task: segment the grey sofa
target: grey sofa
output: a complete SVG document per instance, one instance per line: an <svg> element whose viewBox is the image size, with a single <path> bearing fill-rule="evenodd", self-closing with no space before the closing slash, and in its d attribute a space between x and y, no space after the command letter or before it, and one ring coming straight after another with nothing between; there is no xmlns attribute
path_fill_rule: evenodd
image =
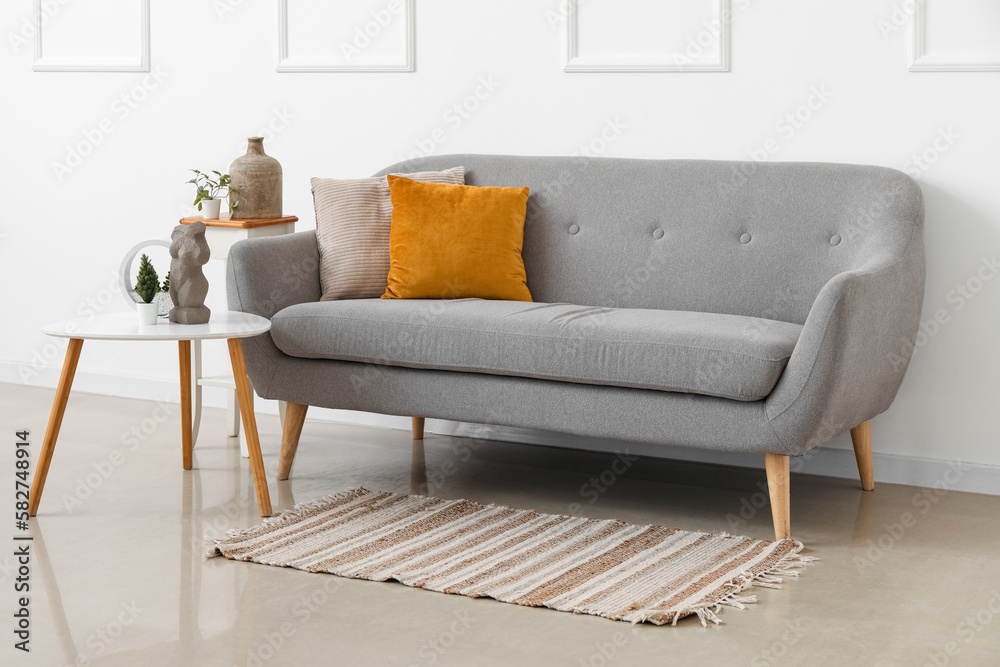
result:
<svg viewBox="0 0 1000 667"><path fill-rule="evenodd" d="M414 417L414 437L422 437L425 416L764 455L777 539L789 536L788 462L851 428L864 489L873 489L869 420L889 408L906 371L919 321L924 287L923 204L920 189L910 177L889 168L837 164L449 155L395 164L378 175L465 166L469 185L529 186L523 255L533 303L472 300L418 301L371 299L321 302L315 232L240 242L232 248L227 269L230 308L272 318L270 333L244 342L249 378L260 397L288 401L278 479L288 476L308 405Z"/></svg>

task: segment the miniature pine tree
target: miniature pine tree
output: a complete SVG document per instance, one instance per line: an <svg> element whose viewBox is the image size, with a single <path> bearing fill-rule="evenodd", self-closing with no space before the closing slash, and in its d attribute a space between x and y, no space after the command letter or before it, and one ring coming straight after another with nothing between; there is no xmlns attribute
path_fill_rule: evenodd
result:
<svg viewBox="0 0 1000 667"><path fill-rule="evenodd" d="M165 278L160 291L163 292L169 292L170 282L170 275L169 270Z"/></svg>
<svg viewBox="0 0 1000 667"><path fill-rule="evenodd" d="M136 284L134 289L138 296L142 299L144 303L151 303L156 294L159 290L159 279L157 274L147 255L143 254L141 257Z"/></svg>

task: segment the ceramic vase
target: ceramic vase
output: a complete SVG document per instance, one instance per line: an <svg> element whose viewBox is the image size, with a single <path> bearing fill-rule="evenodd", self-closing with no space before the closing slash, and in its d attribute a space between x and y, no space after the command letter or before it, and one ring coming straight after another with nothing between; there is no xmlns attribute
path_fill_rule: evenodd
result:
<svg viewBox="0 0 1000 667"><path fill-rule="evenodd" d="M282 217L282 169L279 161L265 154L262 137L250 137L248 141L248 148L245 155L236 159L228 169L231 177L229 201L237 203L232 215L233 219L249 220Z"/></svg>

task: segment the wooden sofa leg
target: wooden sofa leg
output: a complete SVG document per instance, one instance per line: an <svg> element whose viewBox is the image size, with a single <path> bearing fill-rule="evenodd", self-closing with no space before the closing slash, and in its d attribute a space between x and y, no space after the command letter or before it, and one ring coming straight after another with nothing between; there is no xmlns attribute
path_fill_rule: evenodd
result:
<svg viewBox="0 0 1000 667"><path fill-rule="evenodd" d="M874 479L873 458L871 446L870 420L867 420L851 429L851 435L860 477L862 488L867 491L874 490Z"/></svg>
<svg viewBox="0 0 1000 667"><path fill-rule="evenodd" d="M278 470L278 480L287 480L289 476L308 408L308 405L288 403L286 408Z"/></svg>
<svg viewBox="0 0 1000 667"><path fill-rule="evenodd" d="M788 456L767 453L765 457L765 465L776 541L790 537L790 472Z"/></svg>
<svg viewBox="0 0 1000 667"><path fill-rule="evenodd" d="M421 417L412 417L412 434L414 440L422 440L424 437L424 430L425 418Z"/></svg>

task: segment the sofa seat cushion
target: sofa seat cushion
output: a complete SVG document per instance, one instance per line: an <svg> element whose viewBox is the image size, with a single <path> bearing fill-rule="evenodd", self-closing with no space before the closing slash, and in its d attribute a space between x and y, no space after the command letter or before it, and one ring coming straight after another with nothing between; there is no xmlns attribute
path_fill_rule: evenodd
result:
<svg viewBox="0 0 1000 667"><path fill-rule="evenodd" d="M271 335L278 348L292 357L344 360L394 366L495 374L593 384L701 394L745 401L760 400L769 394L781 374L803 328L798 324L732 315L679 311L590 307L559 303L535 303L470 299L440 300L397 300L361 299L298 304L281 310L272 319Z"/></svg>

